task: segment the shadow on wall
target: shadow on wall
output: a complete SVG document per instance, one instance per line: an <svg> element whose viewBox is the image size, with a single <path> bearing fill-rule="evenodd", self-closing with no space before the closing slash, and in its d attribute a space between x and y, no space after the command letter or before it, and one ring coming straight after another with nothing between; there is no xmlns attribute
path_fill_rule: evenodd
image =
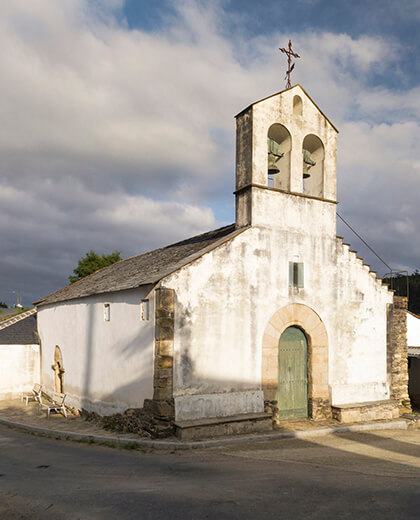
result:
<svg viewBox="0 0 420 520"><path fill-rule="evenodd" d="M143 399L136 400L136 395L138 395L144 381L142 377L139 378L120 386L113 391L97 397L99 399L92 399L85 396L82 400L82 404L84 409L95 411L101 415L109 415L117 412L121 413L128 408L143 408ZM248 382L243 381L239 382L233 382L228 380L204 378L195 379L196 383L189 393L188 389L182 391L182 395L186 395L222 393L252 391L260 391L260 388L253 386ZM153 399L153 389L149 398ZM131 397L131 402L127 397ZM98 411L102 408L102 412Z"/></svg>
<svg viewBox="0 0 420 520"><path fill-rule="evenodd" d="M82 395L82 404L84 399L89 399L90 393L90 388L92 373L92 364L94 349L93 339L94 335L93 305L88 305L88 314L86 340L86 352L84 368L85 368L85 372L83 388Z"/></svg>
<svg viewBox="0 0 420 520"><path fill-rule="evenodd" d="M88 305L86 311L85 348L72 352L63 348L60 366L66 371L62 389L69 397L80 400L80 407L91 409L93 403L106 402L111 403L117 401L123 406L134 401L136 395L152 398L153 394L152 382L153 378L153 336L149 327L136 334L125 344L116 343L109 346L107 350L110 354L110 360L103 360L100 343L95 338L97 337L96 322L97 316L93 305ZM43 359L47 376L51 371L51 380L45 386L49 391L57 390L54 386L54 367L58 361L54 359L55 365L51 365L50 359ZM74 376L68 368L70 364L68 360L72 358L72 367L76 366L79 373ZM125 383L118 386L121 381ZM105 391L100 391L102 387Z"/></svg>
<svg viewBox="0 0 420 520"><path fill-rule="evenodd" d="M110 347L109 351L115 353L115 357L109 362L107 374L99 374L104 378L104 382L111 381L125 380L126 382L105 395L101 395L92 388L92 380L95 368L94 361L100 354L100 345L94 343L93 339L95 335L93 313L93 309L91 305L89 309L86 343L85 369L82 399L82 406L87 409L91 408L92 404L98 401L105 403L114 404L120 409L134 404L138 395L142 396L141 401L146 397L153 398L153 339L148 327L135 336L126 344L122 347L117 344ZM135 372L138 377L130 381L130 376L133 372L133 356L138 358L139 362ZM137 406L141 407L144 402L138 402ZM148 361L147 350L151 355Z"/></svg>

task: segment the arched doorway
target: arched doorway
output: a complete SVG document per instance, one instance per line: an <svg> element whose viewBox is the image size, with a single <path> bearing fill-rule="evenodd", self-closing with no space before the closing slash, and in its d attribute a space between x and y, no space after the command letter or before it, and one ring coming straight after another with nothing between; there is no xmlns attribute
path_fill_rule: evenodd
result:
<svg viewBox="0 0 420 520"><path fill-rule="evenodd" d="M299 328L295 326L290 326L284 330L280 337L278 349L278 386L277 397L279 413L279 419L301 418L308 417L308 345L306 337L303 331Z"/></svg>
<svg viewBox="0 0 420 520"><path fill-rule="evenodd" d="M56 345L54 352L54 363L51 368L54 370L55 388L55 392L63 393L64 385L64 375L65 369L64 371L62 356L60 348Z"/></svg>
<svg viewBox="0 0 420 520"><path fill-rule="evenodd" d="M267 405L278 409L279 397L279 373L280 351L279 347L283 340L283 333L289 328L299 329L300 333L294 331L290 333L297 337L301 332L306 340L307 400L307 414L311 419L319 420L331 417L331 406L328 382L328 335L323 321L315 311L306 305L293 303L278 310L272 315L267 324L262 339L262 364L261 383L265 401ZM304 354L299 354L304 358Z"/></svg>

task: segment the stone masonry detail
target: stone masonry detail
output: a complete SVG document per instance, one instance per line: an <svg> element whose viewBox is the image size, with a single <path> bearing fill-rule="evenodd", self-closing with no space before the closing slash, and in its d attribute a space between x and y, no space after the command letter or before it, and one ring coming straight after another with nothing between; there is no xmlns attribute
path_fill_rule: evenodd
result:
<svg viewBox="0 0 420 520"><path fill-rule="evenodd" d="M388 375L390 379L390 398L399 402L400 409L411 410L411 406L408 393L408 368L407 345L407 309L408 301L406 297L402 297L394 296L394 303L389 307L388 316L387 353L387 361Z"/></svg>
<svg viewBox="0 0 420 520"><path fill-rule="evenodd" d="M148 402L148 406L153 406L155 414L172 419L174 415L173 392L173 366L174 334L174 310L175 294L174 290L165 288L160 288L155 291L155 345L154 368L154 387L153 404Z"/></svg>

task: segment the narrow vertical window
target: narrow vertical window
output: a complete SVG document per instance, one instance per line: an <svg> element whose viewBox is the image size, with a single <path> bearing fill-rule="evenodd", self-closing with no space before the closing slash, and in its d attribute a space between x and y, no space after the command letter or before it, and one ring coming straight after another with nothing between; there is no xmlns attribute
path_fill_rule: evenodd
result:
<svg viewBox="0 0 420 520"><path fill-rule="evenodd" d="M289 262L289 286L293 287L304 288L304 276L303 263L299 262Z"/></svg>
<svg viewBox="0 0 420 520"><path fill-rule="evenodd" d="M293 99L293 114L301 116L302 114L302 100L300 96L296 95L295 95Z"/></svg>
<svg viewBox="0 0 420 520"><path fill-rule="evenodd" d="M148 299L144 299L141 303L141 319L144 321L148 321L150 318L150 304Z"/></svg>
<svg viewBox="0 0 420 520"><path fill-rule="evenodd" d="M104 306L104 321L110 321L110 305L109 303L105 303Z"/></svg>

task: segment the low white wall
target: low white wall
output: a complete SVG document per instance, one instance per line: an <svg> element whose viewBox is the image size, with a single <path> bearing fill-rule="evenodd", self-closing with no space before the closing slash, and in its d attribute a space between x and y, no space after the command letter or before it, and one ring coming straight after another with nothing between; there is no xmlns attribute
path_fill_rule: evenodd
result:
<svg viewBox="0 0 420 520"><path fill-rule="evenodd" d="M420 346L420 318L413 314L407 311L407 343L408 347Z"/></svg>
<svg viewBox="0 0 420 520"><path fill-rule="evenodd" d="M362 383L358 382L357 384L338 385L330 386L331 394L331 400L333 405L375 401L385 400L389 399L389 385L385 382L370 382Z"/></svg>
<svg viewBox="0 0 420 520"><path fill-rule="evenodd" d="M33 345L0 345L0 400L8 399L12 399L20 396L21 392L26 392L32 390L34 383L40 383L40 346L35 344Z"/></svg>

